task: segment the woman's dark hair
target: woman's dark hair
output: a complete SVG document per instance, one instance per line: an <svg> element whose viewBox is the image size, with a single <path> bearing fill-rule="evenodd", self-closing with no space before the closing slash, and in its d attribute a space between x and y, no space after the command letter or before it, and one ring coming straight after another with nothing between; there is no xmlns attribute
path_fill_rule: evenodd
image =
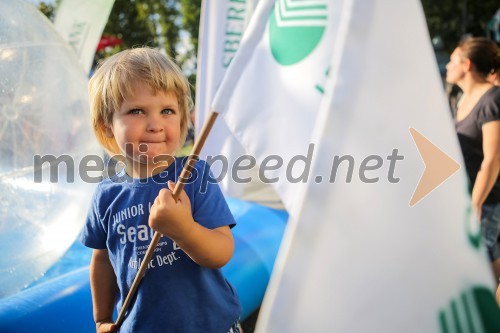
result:
<svg viewBox="0 0 500 333"><path fill-rule="evenodd" d="M476 72L483 77L500 70L500 52L498 47L494 41L483 37L470 37L463 40L458 46L463 55L463 58L470 59Z"/></svg>

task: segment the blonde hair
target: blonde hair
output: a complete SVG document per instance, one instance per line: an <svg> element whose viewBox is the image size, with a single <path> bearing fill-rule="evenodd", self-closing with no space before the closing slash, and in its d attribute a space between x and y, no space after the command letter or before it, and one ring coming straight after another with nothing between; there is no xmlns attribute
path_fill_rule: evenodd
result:
<svg viewBox="0 0 500 333"><path fill-rule="evenodd" d="M112 155L120 155L121 152L114 138L106 137L106 128L111 127L113 113L120 108L126 96L132 93L135 84L144 84L149 86L155 94L159 92L174 92L178 100L181 117L180 125L181 147L184 142L187 133L189 113L193 105L189 83L178 66L167 56L154 49L146 47L141 47L122 51L108 58L101 63L90 80L88 87L90 107L90 120L95 136L106 151Z"/></svg>

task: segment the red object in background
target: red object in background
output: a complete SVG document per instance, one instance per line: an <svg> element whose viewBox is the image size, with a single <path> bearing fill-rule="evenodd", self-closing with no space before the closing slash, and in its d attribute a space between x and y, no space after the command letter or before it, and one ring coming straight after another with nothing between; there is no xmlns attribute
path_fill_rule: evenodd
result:
<svg viewBox="0 0 500 333"><path fill-rule="evenodd" d="M123 43L122 39L119 38L115 36L102 36L98 44L96 51L100 51L106 48L107 47L113 47L119 45L120 45Z"/></svg>

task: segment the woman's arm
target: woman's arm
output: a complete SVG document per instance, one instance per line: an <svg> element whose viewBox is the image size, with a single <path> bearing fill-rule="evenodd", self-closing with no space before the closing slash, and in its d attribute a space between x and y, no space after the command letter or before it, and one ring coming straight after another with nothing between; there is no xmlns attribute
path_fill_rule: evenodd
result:
<svg viewBox="0 0 500 333"><path fill-rule="evenodd" d="M499 175L500 169L500 120L485 123L482 127L483 137L483 150L484 158L481 164L481 167L477 175L472 194L472 203L479 215L480 215L483 204L494 185Z"/></svg>
<svg viewBox="0 0 500 333"><path fill-rule="evenodd" d="M230 228L226 226L213 229L209 229L195 222L191 213L191 207L189 198L183 190L178 201L175 203L172 192L162 188L151 209L149 220L149 224L151 228L168 237L175 241L191 259L201 266L209 268L219 268L225 265L231 259L234 249L234 242ZM175 184L169 182L170 189L173 190Z"/></svg>
<svg viewBox="0 0 500 333"><path fill-rule="evenodd" d="M112 317L118 289L116 277L109 258L108 251L106 250L95 249L93 252L90 268L90 279L92 295L94 319L96 323L96 329L98 333L111 332L115 331L115 325L112 325L113 321Z"/></svg>

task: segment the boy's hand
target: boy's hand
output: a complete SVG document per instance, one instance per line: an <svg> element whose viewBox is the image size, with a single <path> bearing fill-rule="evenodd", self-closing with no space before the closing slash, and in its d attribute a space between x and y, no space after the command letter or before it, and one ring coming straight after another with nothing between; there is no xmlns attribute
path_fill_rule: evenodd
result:
<svg viewBox="0 0 500 333"><path fill-rule="evenodd" d="M112 333L116 332L116 325L111 321L102 321L96 323L96 329L97 333Z"/></svg>
<svg viewBox="0 0 500 333"><path fill-rule="evenodd" d="M191 207L189 198L183 189L177 202L175 200L172 192L175 187L175 183L169 181L168 184L169 190L165 189L161 189L151 208L149 219L149 226L156 231L170 238L175 241L184 238L188 235L194 226L194 222L191 211Z"/></svg>

